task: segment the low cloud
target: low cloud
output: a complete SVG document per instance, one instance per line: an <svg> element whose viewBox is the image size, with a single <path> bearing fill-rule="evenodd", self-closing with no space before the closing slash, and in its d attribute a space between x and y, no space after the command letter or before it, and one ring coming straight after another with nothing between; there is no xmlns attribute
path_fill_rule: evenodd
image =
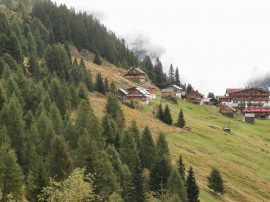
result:
<svg viewBox="0 0 270 202"><path fill-rule="evenodd" d="M147 37L144 35L140 33L133 33L135 34L130 34L125 37L125 38L130 49L141 59L143 59L145 55L147 55L152 59L154 60L155 59L166 53L165 49L157 44L156 44Z"/></svg>
<svg viewBox="0 0 270 202"><path fill-rule="evenodd" d="M262 76L258 76L255 78L250 79L247 83L249 85L247 86L260 87L265 88L269 88L270 84L270 73L266 74Z"/></svg>

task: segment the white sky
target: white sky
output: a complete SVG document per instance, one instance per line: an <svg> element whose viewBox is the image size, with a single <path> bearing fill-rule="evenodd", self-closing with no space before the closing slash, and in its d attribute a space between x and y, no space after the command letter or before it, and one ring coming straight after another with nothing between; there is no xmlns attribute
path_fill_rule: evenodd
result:
<svg viewBox="0 0 270 202"><path fill-rule="evenodd" d="M169 0L165 1L161 0L156 1L144 0L72 0L56 0L56 2L64 3L69 7L75 7L76 10L86 11L95 15L100 19L103 24L118 35L126 39L127 43L132 39L138 36L146 40L149 47L164 51L160 57L165 71L168 70L170 63L173 63L174 67L178 66L182 78L186 82L190 83L197 89L206 95L210 91L220 95L224 94L227 87L245 87L247 81L253 78L268 74L270 74L270 1L254 0L228 0L224 1L216 0Z"/></svg>

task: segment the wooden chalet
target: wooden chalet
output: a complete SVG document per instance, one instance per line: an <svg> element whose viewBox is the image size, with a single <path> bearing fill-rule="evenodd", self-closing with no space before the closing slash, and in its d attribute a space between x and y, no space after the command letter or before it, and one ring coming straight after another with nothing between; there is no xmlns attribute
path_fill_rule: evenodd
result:
<svg viewBox="0 0 270 202"><path fill-rule="evenodd" d="M176 93L173 88L164 88L166 89L162 89L161 94L162 92L162 98L163 98L167 99L176 98Z"/></svg>
<svg viewBox="0 0 270 202"><path fill-rule="evenodd" d="M152 98L150 93L145 89L137 86L138 87L133 87L123 90L125 89L118 89L118 98L123 101L130 100L136 100L140 101L145 105L149 104L148 103L148 100Z"/></svg>
<svg viewBox="0 0 270 202"><path fill-rule="evenodd" d="M244 121L251 124L254 124L255 120L254 122L255 118L255 114L253 113L245 113Z"/></svg>
<svg viewBox="0 0 270 202"><path fill-rule="evenodd" d="M141 83L141 82L145 82L146 80L146 73L142 70L139 68L132 68L123 76L126 78L130 80L134 80L133 81Z"/></svg>
<svg viewBox="0 0 270 202"><path fill-rule="evenodd" d="M222 105L220 108L219 112L224 116L232 118L235 116L236 110L233 108L227 105Z"/></svg>
<svg viewBox="0 0 270 202"><path fill-rule="evenodd" d="M220 104L223 105L227 103L230 103L231 101L231 97L227 96L217 96L217 98Z"/></svg>
<svg viewBox="0 0 270 202"><path fill-rule="evenodd" d="M197 91L193 91L191 92L186 94L186 100L192 103L197 104L201 104L199 105L203 104L203 97L205 96Z"/></svg>
<svg viewBox="0 0 270 202"><path fill-rule="evenodd" d="M182 90L184 90L180 87L176 85L173 85L169 88L171 88L175 91L176 95L177 98L181 98L182 96Z"/></svg>

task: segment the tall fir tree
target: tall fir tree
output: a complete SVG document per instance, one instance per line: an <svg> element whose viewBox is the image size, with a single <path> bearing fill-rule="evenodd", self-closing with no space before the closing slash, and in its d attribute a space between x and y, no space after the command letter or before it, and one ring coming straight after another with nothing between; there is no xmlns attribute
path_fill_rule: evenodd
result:
<svg viewBox="0 0 270 202"><path fill-rule="evenodd" d="M151 131L150 130L148 126L146 126L143 131L142 136L140 140L140 155L142 163L143 168L151 169L155 161L156 157L156 149L154 141L152 137Z"/></svg>
<svg viewBox="0 0 270 202"><path fill-rule="evenodd" d="M177 122L177 126L181 128L183 128L184 127L186 123L185 122L184 115L182 109L181 109L178 116Z"/></svg>
<svg viewBox="0 0 270 202"><path fill-rule="evenodd" d="M210 175L207 177L208 181L208 185L206 185L216 193L224 194L225 192L224 186L223 184L223 180L221 175L218 169L214 168L211 171Z"/></svg>
<svg viewBox="0 0 270 202"><path fill-rule="evenodd" d="M171 115L170 110L167 104L166 105L164 111L164 117L163 122L169 125L172 125L173 120L172 119Z"/></svg>
<svg viewBox="0 0 270 202"><path fill-rule="evenodd" d="M181 85L180 77L178 67L176 67L174 77L175 75L175 84L180 87Z"/></svg>
<svg viewBox="0 0 270 202"><path fill-rule="evenodd" d="M95 88L95 90L103 94L105 94L105 88L104 83L102 77L100 73L98 73L96 77Z"/></svg>
<svg viewBox="0 0 270 202"><path fill-rule="evenodd" d="M174 68L172 64L171 63L169 70L169 79L170 85L176 84L175 83L175 74L174 76L175 72L174 74Z"/></svg>
<svg viewBox="0 0 270 202"><path fill-rule="evenodd" d="M184 183L185 181L186 183L186 178L185 167L185 163L183 161L182 155L180 155L177 161L177 168L180 175Z"/></svg>
<svg viewBox="0 0 270 202"><path fill-rule="evenodd" d="M183 181L176 168L172 168L170 175L168 179L168 191L170 195L177 195L180 199L181 202L188 202L187 197L187 195L185 185Z"/></svg>
<svg viewBox="0 0 270 202"><path fill-rule="evenodd" d="M190 167L188 173L188 175L186 181L186 188L187 192L188 202L197 202L201 201L199 199L199 188L196 182L196 179L194 174L193 169L194 168Z"/></svg>
<svg viewBox="0 0 270 202"><path fill-rule="evenodd" d="M157 118L162 121L164 120L164 114L161 102L158 106L158 107L156 115Z"/></svg>
<svg viewBox="0 0 270 202"><path fill-rule="evenodd" d="M123 134L123 136L120 143L120 156L123 163L127 165L132 175L132 180L134 188L133 200L138 201L145 201L144 194L143 182L142 171L141 162L139 156L139 152L137 149L136 144L133 137L128 130Z"/></svg>
<svg viewBox="0 0 270 202"><path fill-rule="evenodd" d="M93 62L94 63L98 65L101 65L102 64L102 60L101 60L99 51L98 50L95 52L95 56Z"/></svg>

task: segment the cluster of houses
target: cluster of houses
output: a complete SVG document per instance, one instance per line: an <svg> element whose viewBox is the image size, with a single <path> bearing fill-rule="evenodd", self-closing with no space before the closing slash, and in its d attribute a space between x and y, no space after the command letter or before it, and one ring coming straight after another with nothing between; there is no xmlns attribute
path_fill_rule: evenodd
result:
<svg viewBox="0 0 270 202"><path fill-rule="evenodd" d="M234 88L230 88L226 89L226 92L224 96L217 96L218 99L221 105L220 111L223 115L227 116L232 117L234 116L236 112L240 112L244 114L245 114L245 121L250 123L254 123L254 118L263 118L270 119L270 89L266 90L261 88L254 87L250 88L248 87L246 88L240 88L242 89Z"/></svg>
<svg viewBox="0 0 270 202"><path fill-rule="evenodd" d="M129 87L125 89L121 88L118 89L118 98L123 101L130 100L137 100L141 102L145 105L149 104L149 99L155 99L156 95L159 90L159 88L151 84L145 82L147 77L145 72L142 69L138 68L132 68L125 74L125 78L140 83L138 86ZM176 85L172 85L169 87L161 90L161 94L162 98L167 99L186 99L186 100L196 104L202 104L204 96L200 93L198 91L194 91L187 94L183 90L182 88Z"/></svg>
<svg viewBox="0 0 270 202"><path fill-rule="evenodd" d="M245 114L245 121L250 123L254 123L254 117L270 119L270 88L267 90L261 88L251 87L253 88L246 87L248 88L227 88L224 96L217 96L215 100L217 101L220 106L220 113L225 116L232 117L238 112ZM145 105L149 104L149 99L155 99L159 88L153 85L146 82L147 78L146 73L142 69L138 68L132 68L125 74L125 78L140 83L138 86L130 87L123 89L122 88L118 89L118 96L122 101L131 100L136 100L140 101ZM161 94L162 98L167 99L184 99L192 103L197 104L209 103L210 100L204 99L204 95L197 91L194 91L187 93L180 87L176 85L172 85L167 88L161 90Z"/></svg>

